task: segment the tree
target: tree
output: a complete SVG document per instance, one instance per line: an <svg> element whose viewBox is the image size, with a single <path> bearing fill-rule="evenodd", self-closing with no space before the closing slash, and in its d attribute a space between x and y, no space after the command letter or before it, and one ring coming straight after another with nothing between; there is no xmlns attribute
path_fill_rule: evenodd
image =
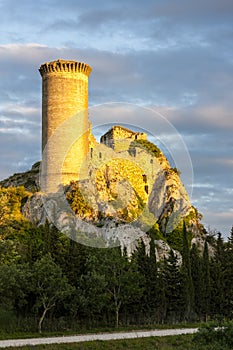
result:
<svg viewBox="0 0 233 350"><path fill-rule="evenodd" d="M184 221L183 226L183 239L182 260L182 267L181 272L182 270L183 287L184 303L185 311L185 315L189 320L193 312L194 302L194 291L192 277L191 271L190 254L188 241L187 234L186 225Z"/></svg>
<svg viewBox="0 0 233 350"><path fill-rule="evenodd" d="M105 278L105 276L93 270L84 275L81 276L79 286L76 290L78 294L76 296L79 302L81 309L89 318L96 315L102 314L105 307L109 303L110 297L107 292L106 288L107 284Z"/></svg>
<svg viewBox="0 0 233 350"><path fill-rule="evenodd" d="M225 296L224 289L224 280L223 271L225 252L224 241L223 241L221 233L218 233L217 241L216 242L215 253L214 257L213 257L210 265L211 285L211 304L212 312L219 315L223 315L223 308Z"/></svg>
<svg viewBox="0 0 233 350"><path fill-rule="evenodd" d="M14 309L14 311L19 311L27 302L27 294L31 291L31 287L30 282L31 274L28 265L22 265L18 266L14 264L10 265L4 264L0 266L0 294L1 304L7 305L9 309Z"/></svg>
<svg viewBox="0 0 233 350"><path fill-rule="evenodd" d="M42 330L42 324L47 313L50 309L54 308L57 304L61 302L72 293L73 289L69 284L66 277L63 274L61 269L53 260L50 255L46 255L46 256L39 260L34 263L33 269L34 291L36 298L36 306L38 310L43 310L39 319L38 328L40 334Z"/></svg>
<svg viewBox="0 0 233 350"><path fill-rule="evenodd" d="M158 301L158 289L157 283L158 275L154 240L155 239L151 238L150 243L150 249L149 256L146 252L145 245L143 241L141 241L138 247L136 252L134 254L133 259L136 259L138 270L144 278L141 279L142 283L142 287L144 291L141 302L141 307L142 311L147 312L154 314L155 313Z"/></svg>
<svg viewBox="0 0 233 350"><path fill-rule="evenodd" d="M178 263L178 259L173 250L170 250L168 259L164 261L163 272L164 283L165 289L166 304L167 308L166 313L166 317L167 321L174 323L180 320L184 306L183 300L182 281L182 277Z"/></svg>
<svg viewBox="0 0 233 350"><path fill-rule="evenodd" d="M25 220L22 215L21 210L22 203L29 195L29 194L22 185L18 187L14 187L2 188L0 186L0 226L4 226L10 220Z"/></svg>
<svg viewBox="0 0 233 350"><path fill-rule="evenodd" d="M196 244L193 244L190 252L190 256L191 270L193 284L194 292L194 310L200 318L203 312L203 303L204 305L203 297L204 289L203 268L203 262L197 247Z"/></svg>
<svg viewBox="0 0 233 350"><path fill-rule="evenodd" d="M206 316L206 321L210 310L210 291L211 293L210 286L210 273L209 258L208 243L205 241L204 249L203 254L203 264L202 268L203 282L203 290L202 309L204 313Z"/></svg>
<svg viewBox="0 0 233 350"><path fill-rule="evenodd" d="M225 245L225 254L223 270L224 289L225 291L224 308L224 312L227 317L232 318L233 314L233 228L232 226L228 241Z"/></svg>
<svg viewBox="0 0 233 350"><path fill-rule="evenodd" d="M2 226L6 223L6 219L7 219L10 213L9 202L9 196L5 193L1 191L0 192L0 226Z"/></svg>
<svg viewBox="0 0 233 350"><path fill-rule="evenodd" d="M119 324L119 315L120 311L123 307L125 308L133 303L139 302L144 289L141 286L141 276L137 269L137 264L136 266L134 259L130 262L125 254L122 255L120 248L112 248L101 252L101 257L99 254L100 261L98 265L98 273L105 275L106 289L107 295L109 299L109 304L114 311L115 315L115 324L117 328Z"/></svg>
<svg viewBox="0 0 233 350"><path fill-rule="evenodd" d="M88 272L88 268L91 266L87 267L88 261L88 257L90 256L94 256L94 253L92 248L83 245L74 241L74 240L70 239L69 241L68 239L68 245L65 258L64 271L70 283L77 288L79 283L80 278L82 275L86 275Z"/></svg>
<svg viewBox="0 0 233 350"><path fill-rule="evenodd" d="M230 232L230 237L229 235L228 240L229 244L233 246L233 225Z"/></svg>

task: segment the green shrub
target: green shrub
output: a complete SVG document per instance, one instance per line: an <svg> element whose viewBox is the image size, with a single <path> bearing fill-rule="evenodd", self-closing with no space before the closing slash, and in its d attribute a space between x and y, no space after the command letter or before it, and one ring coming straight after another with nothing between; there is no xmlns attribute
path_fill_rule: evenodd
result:
<svg viewBox="0 0 233 350"><path fill-rule="evenodd" d="M138 147L150 152L153 156L158 157L160 157L162 154L161 150L155 145L147 140L136 140L132 142L131 142L130 146L129 151L130 154L134 154L135 147Z"/></svg>
<svg viewBox="0 0 233 350"><path fill-rule="evenodd" d="M220 325L217 325L213 323L204 324L194 336L193 341L196 346L195 350L196 349L203 349L210 350L214 349L221 350L232 350L233 348L233 323L232 321L230 322L224 323Z"/></svg>

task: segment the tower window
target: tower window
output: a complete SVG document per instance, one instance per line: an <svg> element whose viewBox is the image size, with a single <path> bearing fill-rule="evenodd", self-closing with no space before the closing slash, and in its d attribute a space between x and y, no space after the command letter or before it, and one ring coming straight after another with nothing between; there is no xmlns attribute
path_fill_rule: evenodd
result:
<svg viewBox="0 0 233 350"><path fill-rule="evenodd" d="M143 180L146 184L147 180L147 177L144 173L142 176L143 178Z"/></svg>
<svg viewBox="0 0 233 350"><path fill-rule="evenodd" d="M145 187L145 191L148 195L148 185L145 185L144 189Z"/></svg>

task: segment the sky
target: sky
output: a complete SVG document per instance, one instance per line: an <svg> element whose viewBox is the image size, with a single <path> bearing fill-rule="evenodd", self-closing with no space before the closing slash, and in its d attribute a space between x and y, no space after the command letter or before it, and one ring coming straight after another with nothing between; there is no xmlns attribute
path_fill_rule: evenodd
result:
<svg viewBox="0 0 233 350"><path fill-rule="evenodd" d="M119 102L148 107L161 113L183 138L190 155L194 174L192 203L203 215L203 222L207 230L219 231L227 238L233 225L233 48L233 0L115 0L87 1L73 0L20 0L0 0L0 150L0 180L10 175L30 169L33 163L41 158L41 79L38 69L42 63L60 58L83 61L91 65L93 69L89 81L89 106L110 102Z"/></svg>

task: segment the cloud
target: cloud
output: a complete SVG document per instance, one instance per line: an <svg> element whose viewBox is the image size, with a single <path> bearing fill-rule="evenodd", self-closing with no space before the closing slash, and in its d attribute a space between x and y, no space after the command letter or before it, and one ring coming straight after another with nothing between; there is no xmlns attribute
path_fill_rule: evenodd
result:
<svg viewBox="0 0 233 350"><path fill-rule="evenodd" d="M111 0L98 2L74 0L63 1L59 0L41 0L40 4L27 0L22 0L16 4L14 0L3 0L0 4L0 9L3 14L0 26L2 34L0 49L0 130L1 134L0 147L5 151L0 155L1 165L1 178L30 167L30 162L40 159L41 100L41 78L38 71L40 64L59 58L79 60L89 63L93 68L89 81L89 101L90 105L112 101L119 101L148 106L160 112L176 129L181 135L190 151L195 177L193 198L206 213L217 213L219 208L230 215L219 217L219 223L210 215L206 217L218 225L223 225L225 219L230 226L232 187L232 165L233 143L232 139L233 81L232 73L233 59L232 43L233 25L233 4L231 0L180 1L148 0L144 3L138 0L116 1ZM172 140L172 134L166 136Z"/></svg>

